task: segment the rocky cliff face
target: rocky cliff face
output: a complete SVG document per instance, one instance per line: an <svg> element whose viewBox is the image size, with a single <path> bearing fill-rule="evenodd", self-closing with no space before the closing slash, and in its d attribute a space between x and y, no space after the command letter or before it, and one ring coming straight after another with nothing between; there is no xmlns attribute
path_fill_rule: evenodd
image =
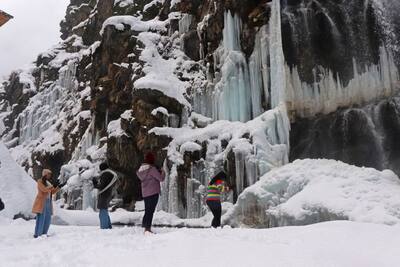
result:
<svg viewBox="0 0 400 267"><path fill-rule="evenodd" d="M337 158L351 163L381 168L394 166L398 159L396 139L398 119L397 98L399 75L398 25L392 22L398 17L396 2L354 1L347 3L332 1L260 1L226 0L222 1L154 0L71 0L65 19L60 24L63 41L51 50L41 54L31 68L14 72L1 88L0 117L5 125L1 129L2 138L19 162L37 178L42 167L50 167L62 179L69 179L68 188L63 196L69 208L87 208L94 204L87 178L96 174L95 168L100 161L107 160L120 175L118 206L133 210L135 201L141 199L140 185L135 173L148 150L157 153L157 164L164 167L168 174L160 207L182 217L198 217L204 214L203 198L209 177L222 168L227 169L234 192L229 198L234 202L244 188L256 182L260 176L273 168L287 163L289 158L320 157ZM375 154L376 160L365 156L366 152Z"/></svg>

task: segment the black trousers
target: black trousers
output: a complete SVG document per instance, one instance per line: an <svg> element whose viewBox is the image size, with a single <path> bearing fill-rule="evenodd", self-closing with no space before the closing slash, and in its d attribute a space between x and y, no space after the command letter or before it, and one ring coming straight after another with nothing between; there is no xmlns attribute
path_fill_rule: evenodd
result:
<svg viewBox="0 0 400 267"><path fill-rule="evenodd" d="M159 194L155 194L155 195L144 197L145 209L145 213L142 222L142 227L146 229L146 230L150 230L151 228L153 217L158 201L159 197Z"/></svg>
<svg viewBox="0 0 400 267"><path fill-rule="evenodd" d="M0 197L0 211L4 209L5 207L4 203L2 201Z"/></svg>
<svg viewBox="0 0 400 267"><path fill-rule="evenodd" d="M215 228L221 226L221 217L222 211L221 202L219 201L206 201L207 204L213 214L214 218L213 218L211 226Z"/></svg>

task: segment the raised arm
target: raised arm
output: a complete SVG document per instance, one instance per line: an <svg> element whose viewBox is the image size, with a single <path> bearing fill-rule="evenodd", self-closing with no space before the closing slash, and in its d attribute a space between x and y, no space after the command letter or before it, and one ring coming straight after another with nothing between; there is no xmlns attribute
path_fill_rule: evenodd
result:
<svg viewBox="0 0 400 267"><path fill-rule="evenodd" d="M46 193L52 193L52 190L54 190L54 187L50 186L52 187L46 187L41 180L37 182L37 186L39 191Z"/></svg>
<svg viewBox="0 0 400 267"><path fill-rule="evenodd" d="M165 173L162 169L161 172L154 167L152 167L151 174L154 178L161 182L165 180Z"/></svg>
<svg viewBox="0 0 400 267"><path fill-rule="evenodd" d="M60 188L56 187L54 188L53 186L53 189L51 191L52 194L55 194L60 191Z"/></svg>

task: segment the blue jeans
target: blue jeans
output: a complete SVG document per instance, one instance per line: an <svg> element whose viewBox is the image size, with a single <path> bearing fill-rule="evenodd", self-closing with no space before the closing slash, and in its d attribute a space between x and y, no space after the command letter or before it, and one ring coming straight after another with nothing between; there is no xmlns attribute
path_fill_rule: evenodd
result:
<svg viewBox="0 0 400 267"><path fill-rule="evenodd" d="M51 202L51 198L47 198L44 205L42 213L38 213L36 217L36 223L34 237L36 237L47 234L51 223L51 217L52 209Z"/></svg>
<svg viewBox="0 0 400 267"><path fill-rule="evenodd" d="M101 209L99 210L100 228L103 229L112 229L111 221L109 216L108 211L107 209Z"/></svg>

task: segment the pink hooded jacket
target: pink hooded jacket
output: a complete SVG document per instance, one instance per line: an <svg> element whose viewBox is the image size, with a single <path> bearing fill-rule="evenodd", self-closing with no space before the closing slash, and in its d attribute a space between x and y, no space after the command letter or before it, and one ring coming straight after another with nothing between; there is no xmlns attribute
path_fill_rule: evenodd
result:
<svg viewBox="0 0 400 267"><path fill-rule="evenodd" d="M139 169L136 173L141 182L142 193L143 197L146 197L151 196L156 194L160 194L161 190L160 183L161 182L165 180L165 174L162 170L161 173L153 166L149 164L143 163Z"/></svg>

